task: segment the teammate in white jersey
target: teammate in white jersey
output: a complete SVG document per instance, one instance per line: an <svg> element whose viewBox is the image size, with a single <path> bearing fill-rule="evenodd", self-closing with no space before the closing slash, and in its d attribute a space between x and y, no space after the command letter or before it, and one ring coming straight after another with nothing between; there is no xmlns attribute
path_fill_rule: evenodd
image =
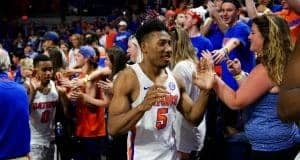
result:
<svg viewBox="0 0 300 160"><path fill-rule="evenodd" d="M58 92L53 81L51 81L53 70L52 63L47 55L38 55L34 60L34 70L35 74L30 83L30 118L31 140L31 154L32 160L53 160L54 156L54 149L53 144L50 146L50 142L54 140L54 119L56 108L58 104L59 97Z"/></svg>
<svg viewBox="0 0 300 160"><path fill-rule="evenodd" d="M201 93L195 103L190 99L183 86L172 74L168 68L170 61L172 51L171 42L171 38L162 22L158 20L152 20L147 22L137 31L136 36L142 50L144 58L142 62L126 69L120 73L114 83L113 96L109 109L108 130L111 135L115 135L125 133L129 131L128 144L128 160L174 160L178 159L176 151L173 126L175 118L175 106L181 112L188 121L196 126L202 119L209 95L209 91L214 85L198 78L197 74L204 74L214 79L211 73L205 72L198 72L194 79L195 86L204 86ZM206 67L200 64L199 67ZM203 61L201 64L205 64Z"/></svg>

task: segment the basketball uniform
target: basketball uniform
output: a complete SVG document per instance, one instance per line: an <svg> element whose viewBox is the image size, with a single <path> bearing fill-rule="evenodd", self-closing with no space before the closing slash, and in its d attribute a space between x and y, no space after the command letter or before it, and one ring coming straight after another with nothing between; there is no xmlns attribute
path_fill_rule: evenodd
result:
<svg viewBox="0 0 300 160"><path fill-rule="evenodd" d="M50 152L54 152L54 150L51 145L50 147L50 142L54 140L54 118L57 104L58 100L58 93L55 87L54 81L50 81L48 85L50 86L50 90L48 94L44 94L38 91L37 92L34 98L31 108L30 118L31 140L31 155L33 160L38 159L48 159L50 155L54 155Z"/></svg>
<svg viewBox="0 0 300 160"><path fill-rule="evenodd" d="M167 67L166 69L168 76L166 80L163 85L165 86L170 95L166 96L162 101L156 102L149 111L145 112L143 117L139 120L134 129L131 130L128 135L128 160L174 160L178 159L176 154L175 137L173 126L175 122L176 112L176 107L178 103L180 97L180 93L176 81L171 72ZM137 76L140 90L137 99L130 105L134 108L141 104L148 90L153 84L153 83L143 72L138 63L130 66L133 69Z"/></svg>

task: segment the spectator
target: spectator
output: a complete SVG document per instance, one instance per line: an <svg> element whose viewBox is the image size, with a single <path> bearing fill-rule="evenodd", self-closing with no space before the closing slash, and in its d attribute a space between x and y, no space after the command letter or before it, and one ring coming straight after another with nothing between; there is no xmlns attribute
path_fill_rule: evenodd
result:
<svg viewBox="0 0 300 160"><path fill-rule="evenodd" d="M249 37L251 44L250 49L256 53L258 58L261 63L255 66L248 76L241 69L241 65L237 59L227 61L228 67L235 79L240 85L239 89L235 92L232 88L219 78L215 78L215 84L214 89L221 100L230 108L235 110L245 108L245 113L244 117L245 123L245 133L251 145L252 150L251 157L254 160L293 160L297 151L294 147L297 128L294 123L285 123L280 120L278 116L277 109L279 87L282 83L284 70L291 55L292 51L292 43L288 34L289 32L289 28L286 22L280 17L272 15L262 15L253 19L252 31Z"/></svg>
<svg viewBox="0 0 300 160"><path fill-rule="evenodd" d="M198 96L199 96L200 92L199 88L195 85L192 84L193 74L196 70L196 65L198 61L196 55L195 55L193 46L186 31L179 27L180 28L175 28L172 35L173 47L172 63L174 75L182 78L182 82L184 85L186 91L190 98L194 101L196 101ZM193 126L186 120L178 110L176 113L176 121L174 126L175 130L176 144L177 151L179 152L181 160L200 159L200 152L204 145L204 140L206 133L206 120L205 116L198 126Z"/></svg>
<svg viewBox="0 0 300 160"><path fill-rule="evenodd" d="M128 30L127 32L127 22L123 20L121 20L118 24L118 30L115 40L115 45L123 49L124 53L125 53L126 50L127 52L128 44L128 40L131 34Z"/></svg>
<svg viewBox="0 0 300 160"><path fill-rule="evenodd" d="M29 160L30 144L30 139L29 116L29 103L27 97L25 88L18 84L8 79L7 71L9 70L10 65L10 61L8 53L4 50L0 48L0 93L1 97L0 102L1 109L0 114L1 114L0 127L1 128L0 135L1 135L0 140L0 159L20 159Z"/></svg>
<svg viewBox="0 0 300 160"><path fill-rule="evenodd" d="M127 54L129 58L128 64L129 62L129 64L134 63L139 63L141 62L143 58L143 53L142 55L141 49L138 43L136 38L134 37L136 36L131 36L128 41L128 45Z"/></svg>
<svg viewBox="0 0 300 160"><path fill-rule="evenodd" d="M30 58L33 59L39 54L33 50L33 46L32 42L28 42L25 47L24 50L24 52L25 56Z"/></svg>
<svg viewBox="0 0 300 160"><path fill-rule="evenodd" d="M102 90L96 87L96 81L88 79L89 74L90 74L97 69L97 64L95 60L95 50L90 46L85 46L80 47L78 54L76 54L76 62L78 67L82 68L81 76L79 78L85 77L86 85L79 87L73 87L70 93L70 99L76 103L76 125L75 134L78 139L77 150L77 155L75 156L75 160L88 159L99 159L106 156L107 139L105 115L105 108L108 106L109 100Z"/></svg>

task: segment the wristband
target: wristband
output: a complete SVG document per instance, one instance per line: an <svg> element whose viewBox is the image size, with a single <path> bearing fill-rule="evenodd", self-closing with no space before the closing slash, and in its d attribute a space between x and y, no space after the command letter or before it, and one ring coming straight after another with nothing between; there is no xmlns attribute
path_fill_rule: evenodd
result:
<svg viewBox="0 0 300 160"><path fill-rule="evenodd" d="M222 49L227 56L229 53L229 49L226 47L225 47Z"/></svg>

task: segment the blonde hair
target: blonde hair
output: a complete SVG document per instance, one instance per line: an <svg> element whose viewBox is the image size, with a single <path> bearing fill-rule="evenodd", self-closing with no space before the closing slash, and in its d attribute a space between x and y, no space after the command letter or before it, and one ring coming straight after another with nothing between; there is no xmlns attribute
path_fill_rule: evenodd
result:
<svg viewBox="0 0 300 160"><path fill-rule="evenodd" d="M28 69L32 70L33 68L33 60L30 58L23 58L25 59L21 59L20 64L21 69Z"/></svg>
<svg viewBox="0 0 300 160"><path fill-rule="evenodd" d="M282 84L284 70L292 53L293 45L291 39L289 27L285 20L275 15L264 15L256 17L252 20L257 26L260 32L264 38L264 44L262 54L260 58L261 63L267 68L268 74L271 79L278 85Z"/></svg>
<svg viewBox="0 0 300 160"><path fill-rule="evenodd" d="M129 41L137 47L137 58L135 63L140 63L143 59L143 55L141 49L135 36L131 36L129 39Z"/></svg>
<svg viewBox="0 0 300 160"><path fill-rule="evenodd" d="M171 58L171 62L172 66L175 66L178 62L183 60L190 59L196 62L197 60L194 47L193 46L187 32L181 28L180 27L176 27L173 32L171 30L172 40L174 42L172 46L173 48L173 54Z"/></svg>

